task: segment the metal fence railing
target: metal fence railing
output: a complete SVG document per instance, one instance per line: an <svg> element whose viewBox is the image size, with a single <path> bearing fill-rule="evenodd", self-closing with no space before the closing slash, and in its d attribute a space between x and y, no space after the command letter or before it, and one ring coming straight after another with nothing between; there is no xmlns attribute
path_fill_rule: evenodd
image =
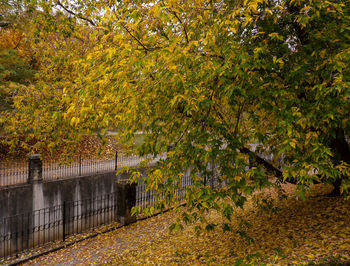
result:
<svg viewBox="0 0 350 266"><path fill-rule="evenodd" d="M22 161L24 162L0 162L0 187L8 186L12 185L19 184L27 183L28 177L28 162Z"/></svg>
<svg viewBox="0 0 350 266"><path fill-rule="evenodd" d="M83 200L63 202L63 204L5 218L0 223L0 257L5 258L14 255L18 255L21 251L34 248L53 241L65 241L66 237L73 234L79 233L93 229L101 225L111 223L116 220L116 215L117 201L116 192ZM141 206L142 209L149 207L154 206L156 201L153 191L146 191L144 182L140 181L136 187L136 206ZM178 193L184 196L186 186L191 184L191 178L188 176L183 179L182 186Z"/></svg>
<svg viewBox="0 0 350 266"><path fill-rule="evenodd" d="M6 257L18 253L23 250L35 247L41 244L59 239L62 234L62 205L52 207L4 218L0 223L0 257Z"/></svg>
<svg viewBox="0 0 350 266"><path fill-rule="evenodd" d="M146 208L154 206L156 201L154 188L153 190L146 190L146 186L144 182L140 179L136 188L136 206L140 206L142 211ZM177 200L183 200L185 197L186 187L190 185L192 185L192 180L189 174L190 173L186 173L183 177L181 181L180 188L176 189L174 193L177 198Z"/></svg>
<svg viewBox="0 0 350 266"><path fill-rule="evenodd" d="M116 160L117 166L116 166L118 169L124 167L122 166L132 167L136 167L140 164L139 163L146 159L150 159L150 163L153 163L162 159L166 158L166 153L161 154L154 158L152 157L154 156L149 155L141 157L137 155L131 154L121 153L117 153L116 156Z"/></svg>
<svg viewBox="0 0 350 266"><path fill-rule="evenodd" d="M62 163L58 160L54 160L42 159L42 176L43 180L54 180L68 178L79 177L85 175L106 172L112 172L124 166L131 167L137 167L140 162L147 158L151 158L151 162L155 162L161 158L165 158L165 154L162 155L155 158L149 156L143 157L131 154L127 154L118 152L113 156L99 158L101 157L76 157L68 163ZM29 173L28 162L24 161L22 162L0 162L0 187L9 186L28 183Z"/></svg>
<svg viewBox="0 0 350 266"><path fill-rule="evenodd" d="M115 158L98 158L94 157L84 158L78 157L73 160L67 164L63 163L53 160L43 160L42 175L43 179L46 180L60 179L64 178L77 177L84 175L98 173L103 172L114 171L116 163Z"/></svg>
<svg viewBox="0 0 350 266"><path fill-rule="evenodd" d="M63 204L37 210L5 218L0 221L0 258L7 258L19 254L24 250L31 249L53 241L65 241L66 237L70 235L90 230L102 225L111 223L117 220L117 211L118 201L117 192L113 192L105 195L74 201L64 201ZM136 206L140 206L141 210L156 205L155 190L146 190L145 184L141 178L136 187ZM182 178L180 186L175 192L178 200L184 199L186 194L186 187L193 185L189 169ZM216 188L220 187L224 184L219 181L214 174L213 184Z"/></svg>
<svg viewBox="0 0 350 266"><path fill-rule="evenodd" d="M21 251L37 247L49 242L58 240L65 241L66 237L76 233L80 233L111 222L115 221L115 210L116 208L115 193L108 194L88 199L68 202L64 202L64 204L38 210L9 217L0 221L0 257L8 257L12 255L18 255Z"/></svg>

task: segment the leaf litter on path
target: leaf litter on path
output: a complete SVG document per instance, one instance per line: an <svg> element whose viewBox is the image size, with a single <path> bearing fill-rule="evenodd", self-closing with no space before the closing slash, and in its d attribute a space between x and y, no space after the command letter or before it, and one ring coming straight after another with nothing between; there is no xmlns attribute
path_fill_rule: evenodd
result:
<svg viewBox="0 0 350 266"><path fill-rule="evenodd" d="M194 265L209 264L213 265L252 264L258 264L277 265L321 263L325 264L350 262L350 202L340 197L327 197L328 187L321 185L315 185L305 201L293 196L294 186L288 185L283 188L291 195L285 200L277 201L273 211L267 212L256 208L251 199L244 210L237 210L237 215L244 218L249 225L245 229L248 239L242 238L235 231L240 229L238 222L232 220L233 232L224 232L217 230L210 232L203 232L198 237L191 226L185 227L185 229L177 232L169 232L169 227L176 217L174 211L170 211L161 215L153 217L82 242L78 244L37 259L27 264L42 265L54 264L67 265L108 264L123 265L146 264L169 265L189 264ZM208 217L218 223L222 222L222 218L213 212ZM276 198L274 192L268 191L257 197L268 197Z"/></svg>

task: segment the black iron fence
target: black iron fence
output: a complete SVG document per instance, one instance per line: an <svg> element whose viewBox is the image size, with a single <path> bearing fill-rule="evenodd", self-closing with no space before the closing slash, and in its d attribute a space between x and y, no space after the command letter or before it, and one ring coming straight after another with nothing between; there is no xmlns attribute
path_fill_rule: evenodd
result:
<svg viewBox="0 0 350 266"><path fill-rule="evenodd" d="M103 158L91 156L82 158L81 156L76 157L68 163L63 163L58 160L49 160L44 158L42 162L42 180L54 180L68 178L79 177L85 175L111 171L114 171L124 166L131 167L135 167L143 160L147 158L151 158L153 162L159 160L160 158L164 158L165 155L155 158L149 157L141 157L136 155L116 152L114 156L104 157ZM0 162L0 187L9 186L28 183L29 174L29 163L25 161L21 162Z"/></svg>
<svg viewBox="0 0 350 266"><path fill-rule="evenodd" d="M111 223L117 220L117 210L121 203L117 201L116 191L112 193L87 199L75 201L65 201L63 204L13 216L5 218L0 222L0 257L7 258L5 257L16 256L25 250L41 246L48 242L57 241L65 241L67 236L92 230L99 226ZM148 207L154 206L156 201L154 189L146 191L144 182L140 180L136 187L135 199L136 205L141 207L141 209ZM180 199L183 199L185 195L185 190L187 186L193 184L189 175L185 175L182 180L181 186L176 192ZM121 201L126 201L131 200L126 198Z"/></svg>
<svg viewBox="0 0 350 266"><path fill-rule="evenodd" d="M140 206L142 210L149 207L154 206L156 201L155 192L155 190L146 190L146 185L140 180L136 189L136 206ZM189 174L189 172L187 172L182 178L180 186L174 192L174 193L178 200L182 200L185 198L186 188L187 186L192 185L192 180Z"/></svg>
<svg viewBox="0 0 350 266"><path fill-rule="evenodd" d="M27 183L28 177L28 162L0 162L0 187L3 186L8 186L12 185L19 184Z"/></svg>
<svg viewBox="0 0 350 266"><path fill-rule="evenodd" d="M114 157L107 158L89 157L81 158L83 157L77 157L69 163L61 163L55 160L43 160L42 175L43 180L48 180L76 177L84 175L97 173L110 171L114 171L116 167L116 161Z"/></svg>
<svg viewBox="0 0 350 266"><path fill-rule="evenodd" d="M35 211L21 214L5 218L0 222L0 257L6 257L15 254L17 255L20 251L38 246L41 244L61 238L63 221L62 206L60 205Z"/></svg>
<svg viewBox="0 0 350 266"><path fill-rule="evenodd" d="M77 201L65 202L61 205L42 209L5 218L0 223L0 257L7 257L13 255L18 255L21 251L37 247L49 242L58 240L65 241L66 237L70 235L90 230L102 225L115 221L116 206L115 193L111 193L101 196Z"/></svg>
<svg viewBox="0 0 350 266"><path fill-rule="evenodd" d="M127 203L133 202L132 206L138 206L142 209L156 205L155 190L146 190L143 180L141 178L136 187L134 184L132 193L126 192L126 190L132 188L126 186L125 190L118 190L118 181L115 185L113 193L76 201L65 201L60 205L41 209L5 218L0 221L0 257L6 258L10 256L19 254L21 251L37 247L52 241L65 241L67 236L93 229L98 226L118 221L122 224L126 224L129 220L127 216L131 213L129 210L125 212L120 210L129 208ZM39 156L32 156L27 164L22 166L23 168L17 168L18 173L22 173L25 178L18 178L18 182L37 184L46 179L69 178L86 174L107 171L113 171L125 165L129 167L137 166L144 158L117 153L114 158L99 160L95 159L85 160L80 159L69 164L61 165L55 162L41 161ZM189 169L182 178L178 188L174 192L179 200L184 199L186 192L186 187L193 184L190 175ZM6 181L5 185L14 185L16 179L12 179L16 172L15 168L8 167L5 175L0 175L0 180ZM218 187L222 185L216 176L217 171L215 167L211 167L213 176L208 179L204 178L203 184ZM161 156L157 158L149 158L154 161L159 160ZM3 179L6 175L9 179ZM130 195L134 195L130 201Z"/></svg>

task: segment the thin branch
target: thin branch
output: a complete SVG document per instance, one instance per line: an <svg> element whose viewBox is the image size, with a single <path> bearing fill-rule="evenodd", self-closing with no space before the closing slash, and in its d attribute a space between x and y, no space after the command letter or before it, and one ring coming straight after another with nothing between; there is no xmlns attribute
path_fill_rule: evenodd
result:
<svg viewBox="0 0 350 266"><path fill-rule="evenodd" d="M163 28L159 26L157 27L158 31L159 33L160 31L161 36L163 36L169 41L170 40L167 34L165 33L164 28Z"/></svg>
<svg viewBox="0 0 350 266"><path fill-rule="evenodd" d="M147 49L147 51L154 51L155 50L165 48L160 46L156 46L154 47L146 47ZM145 50L145 48L140 49L142 48L135 48L135 50Z"/></svg>
<svg viewBox="0 0 350 266"><path fill-rule="evenodd" d="M76 13L70 10L66 7L58 0L56 2L56 3L67 12L72 15L80 19L84 20L88 22L93 26L97 26L96 25L91 19L84 17L81 16L76 14Z"/></svg>
<svg viewBox="0 0 350 266"><path fill-rule="evenodd" d="M183 138L185 134L188 130L188 129L191 124L190 122L182 133L179 139L175 142L174 146L178 146L177 145Z"/></svg>
<svg viewBox="0 0 350 266"><path fill-rule="evenodd" d="M124 25L122 25L125 30L126 30L128 34L140 44L146 52L151 50L143 44L137 37L132 34L130 30L125 26L127 25L122 24Z"/></svg>
<svg viewBox="0 0 350 266"><path fill-rule="evenodd" d="M234 133L235 137L237 135L239 126L240 120L242 113L244 105L244 101L241 106L239 106L237 114L237 121L235 126Z"/></svg>
<svg viewBox="0 0 350 266"><path fill-rule="evenodd" d="M125 24L125 21L124 23L123 21L122 26L131 37L141 46L146 53L151 50L153 50L147 47L134 35L132 33L127 27ZM113 11L116 17L118 17L118 15L114 9Z"/></svg>
<svg viewBox="0 0 350 266"><path fill-rule="evenodd" d="M189 40L186 28L184 24L180 18L175 11L171 11L180 23L182 25L185 35L187 44L188 42L189 44Z"/></svg>
<svg viewBox="0 0 350 266"><path fill-rule="evenodd" d="M212 57L222 59L220 60L225 60L225 57L224 57L220 55L213 54L209 54L202 52L201 55L204 56Z"/></svg>

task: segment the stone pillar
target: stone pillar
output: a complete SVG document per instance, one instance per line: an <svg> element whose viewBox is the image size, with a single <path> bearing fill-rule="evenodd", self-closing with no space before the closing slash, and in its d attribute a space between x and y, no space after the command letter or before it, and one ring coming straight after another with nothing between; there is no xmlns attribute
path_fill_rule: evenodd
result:
<svg viewBox="0 0 350 266"><path fill-rule="evenodd" d="M42 182L42 162L39 154L35 154L28 157L29 166L28 183L32 184Z"/></svg>
<svg viewBox="0 0 350 266"><path fill-rule="evenodd" d="M131 216L131 210L136 204L136 183L131 183L129 179L121 179L116 181L116 194L117 192L116 201L117 221L122 225L127 225L136 221L136 217L135 215Z"/></svg>

